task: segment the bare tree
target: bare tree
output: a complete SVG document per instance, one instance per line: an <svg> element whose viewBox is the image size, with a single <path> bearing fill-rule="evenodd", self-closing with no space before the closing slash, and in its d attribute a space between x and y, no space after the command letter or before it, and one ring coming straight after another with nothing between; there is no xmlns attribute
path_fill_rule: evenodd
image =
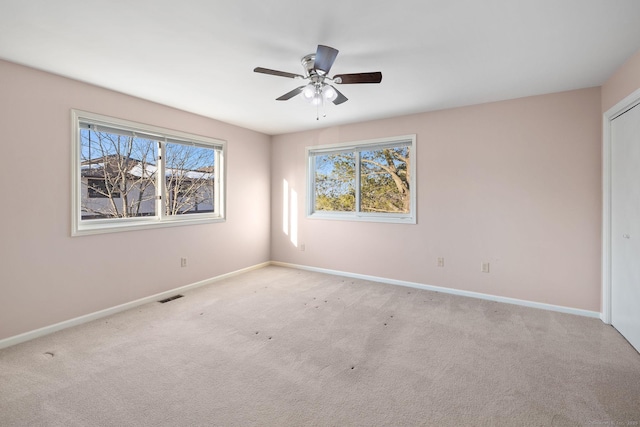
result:
<svg viewBox="0 0 640 427"><path fill-rule="evenodd" d="M86 197L82 197L82 210L91 217L97 218L114 217L123 218L141 216L147 214L144 209L145 203L149 204L153 203L154 195L153 188L156 170L155 162L156 154L156 142L151 140L92 130L82 130L81 135L81 163L83 184L86 185Z"/></svg>
<svg viewBox="0 0 640 427"><path fill-rule="evenodd" d="M132 136L128 136L94 130L82 129L81 134L81 158L82 182L84 189L81 204L84 219L107 218L126 218L152 215L156 214L156 189L159 172L158 160L158 141ZM214 207L214 172L215 150L206 148L167 142L165 153L165 181L164 210L166 215L175 215L195 212L212 211Z"/></svg>
<svg viewBox="0 0 640 427"><path fill-rule="evenodd" d="M166 178L165 193L165 214L170 215L176 215L195 212L214 211L214 172L215 150L207 148L178 144L166 144L166 165L165 174Z"/></svg>

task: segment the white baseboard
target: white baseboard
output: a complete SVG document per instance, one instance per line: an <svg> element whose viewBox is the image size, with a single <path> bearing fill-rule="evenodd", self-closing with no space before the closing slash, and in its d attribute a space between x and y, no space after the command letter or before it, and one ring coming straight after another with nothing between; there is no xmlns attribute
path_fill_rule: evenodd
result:
<svg viewBox="0 0 640 427"><path fill-rule="evenodd" d="M220 280L270 265L270 261L259 264L194 283L149 296L92 313L64 321L48 326L7 338L0 340L0 349L21 343L71 327L85 323L131 309L141 305L157 301L174 295L178 293L184 292L213 283Z"/></svg>
<svg viewBox="0 0 640 427"><path fill-rule="evenodd" d="M530 301L498 296L469 291L460 290L411 282L353 273L308 266L272 261L271 265L286 267L329 274L372 281L432 291L498 302L511 304L540 309L594 318L600 318L602 313L592 311Z"/></svg>
<svg viewBox="0 0 640 427"><path fill-rule="evenodd" d="M529 301L474 292L441 287L411 282L353 273L275 261L270 261L245 268L150 296L61 322L48 326L0 340L0 349L24 342L65 329L118 313L145 304L153 302L184 292L213 283L220 280L270 265L280 266L335 275L384 283L463 296L535 308L595 318L601 318L601 313L592 311Z"/></svg>

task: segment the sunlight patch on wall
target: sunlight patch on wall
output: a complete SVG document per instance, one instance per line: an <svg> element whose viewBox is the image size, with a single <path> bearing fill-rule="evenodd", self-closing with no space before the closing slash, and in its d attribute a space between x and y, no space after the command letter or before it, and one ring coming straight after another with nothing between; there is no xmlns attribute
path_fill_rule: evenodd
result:
<svg viewBox="0 0 640 427"><path fill-rule="evenodd" d="M289 234L289 186L287 180L283 180L283 207L282 211L283 219L283 223L282 225L284 234L287 235Z"/></svg>
<svg viewBox="0 0 640 427"><path fill-rule="evenodd" d="M298 218L297 214L298 206L298 199L296 190L291 190L290 195L291 195L290 208L290 223L291 221L290 228L291 226L290 233L290 239L293 245L296 247L298 246Z"/></svg>
<svg viewBox="0 0 640 427"><path fill-rule="evenodd" d="M283 201L282 210L282 230L285 235L289 236L291 243L296 247L298 247L298 217L297 213L298 209L298 199L297 192L289 187L289 184L287 180L283 180L283 192L282 197Z"/></svg>

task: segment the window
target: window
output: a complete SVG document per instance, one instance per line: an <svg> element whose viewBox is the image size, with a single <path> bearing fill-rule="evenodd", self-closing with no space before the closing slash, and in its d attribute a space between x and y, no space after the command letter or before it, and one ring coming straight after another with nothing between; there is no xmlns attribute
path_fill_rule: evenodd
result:
<svg viewBox="0 0 640 427"><path fill-rule="evenodd" d="M415 135L327 146L307 147L309 196L307 210L310 217L322 218L388 222L415 223Z"/></svg>
<svg viewBox="0 0 640 427"><path fill-rule="evenodd" d="M72 110L73 134L73 235L91 234L144 228L220 221L224 220L224 156L226 143L222 141L79 111Z"/></svg>

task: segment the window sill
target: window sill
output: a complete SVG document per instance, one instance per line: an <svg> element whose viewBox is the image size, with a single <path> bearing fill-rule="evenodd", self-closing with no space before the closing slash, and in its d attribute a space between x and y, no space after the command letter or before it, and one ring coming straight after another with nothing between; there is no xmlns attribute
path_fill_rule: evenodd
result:
<svg viewBox="0 0 640 427"><path fill-rule="evenodd" d="M417 224L415 216L408 215L396 216L385 214L364 214L330 212L315 212L307 215L307 218L318 220L338 220L345 221L368 222L388 223L407 224Z"/></svg>
<svg viewBox="0 0 640 427"><path fill-rule="evenodd" d="M220 216L205 216L198 218L181 218L165 220L151 219L134 219L109 223L105 221L93 223L81 223L77 228L73 227L71 235L74 237L87 235L91 235L120 232L162 228L169 227L195 225L224 222L226 219Z"/></svg>

